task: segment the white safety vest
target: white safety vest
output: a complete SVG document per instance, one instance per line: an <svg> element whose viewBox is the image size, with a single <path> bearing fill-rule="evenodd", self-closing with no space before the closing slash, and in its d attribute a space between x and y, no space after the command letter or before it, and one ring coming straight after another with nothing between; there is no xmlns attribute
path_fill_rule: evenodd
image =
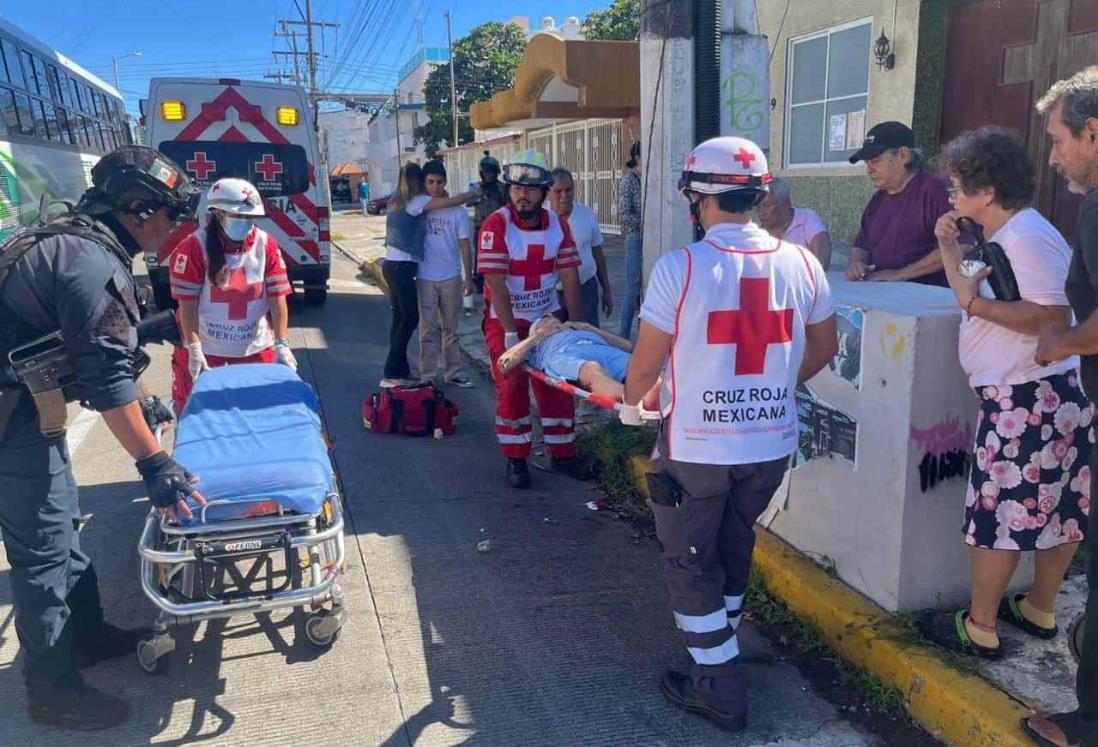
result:
<svg viewBox="0 0 1098 747"><path fill-rule="evenodd" d="M198 332L205 353L228 357L247 357L274 345L273 332L267 318L269 301L266 290L266 267L267 233L257 228L252 228L255 238L247 252L225 254L227 283L217 287L210 282L203 282L198 307L199 326ZM206 232L201 230L195 233L205 253L206 267L210 265L206 246Z"/></svg>
<svg viewBox="0 0 1098 747"><path fill-rule="evenodd" d="M798 428L795 400L798 373L805 349L805 325L815 306L820 282L827 283L804 249L766 237L749 248L724 247L711 238L686 246L686 273L671 352L665 372L661 403L669 447L668 459L705 464L746 464L772 460L791 454L797 448Z"/></svg>
<svg viewBox="0 0 1098 747"><path fill-rule="evenodd" d="M544 230L522 230L512 222L510 209L506 206L496 212L502 215L506 223L505 240L510 259L506 283L510 296L512 311L515 317L533 322L550 313L557 311L560 307L556 290L559 274L556 265L558 253L564 238L564 233L557 215L551 210L546 211L548 218L548 228ZM489 304L491 317L496 318L495 307Z"/></svg>

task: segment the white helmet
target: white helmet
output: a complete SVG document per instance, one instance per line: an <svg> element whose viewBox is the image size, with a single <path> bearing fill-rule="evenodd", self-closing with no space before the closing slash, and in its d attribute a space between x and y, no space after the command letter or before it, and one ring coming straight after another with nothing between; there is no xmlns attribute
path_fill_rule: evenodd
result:
<svg viewBox="0 0 1098 747"><path fill-rule="evenodd" d="M689 156L678 185L680 191L690 190L702 194L716 194L738 190L768 191L768 185L772 180L765 155L759 146L745 138L728 136L709 139L696 147Z"/></svg>
<svg viewBox="0 0 1098 747"><path fill-rule="evenodd" d="M237 178L222 178L212 184L206 196L208 209L244 216L265 216L265 211L261 197L257 188L245 180Z"/></svg>

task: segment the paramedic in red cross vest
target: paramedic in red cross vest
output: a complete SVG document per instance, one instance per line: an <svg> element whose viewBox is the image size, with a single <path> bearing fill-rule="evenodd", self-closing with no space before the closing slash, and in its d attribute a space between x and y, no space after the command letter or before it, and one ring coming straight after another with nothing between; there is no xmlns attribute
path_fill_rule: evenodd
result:
<svg viewBox="0 0 1098 747"><path fill-rule="evenodd" d="M568 227L553 212L543 208L550 184L550 170L544 155L533 149L520 152L503 167L502 176L510 202L484 219L478 237L478 271L486 277L484 332L497 388L496 432L507 464L506 473L510 486L529 489L531 481L527 461L531 451L530 386L536 396L545 442L551 457L551 469L582 479L587 477L576 457L573 426L574 408L572 397L538 380L531 380L521 366L503 375L497 364L500 354L528 336L531 323L560 308L555 285L560 281L570 319L582 321L582 305L578 269L581 261Z"/></svg>
<svg viewBox="0 0 1098 747"><path fill-rule="evenodd" d="M266 214L257 188L243 179L225 178L213 183L203 201L208 213L200 207L199 223L205 218L205 225L180 242L169 258L170 285L173 297L179 302L179 318L185 348L175 350L172 361L173 379L172 395L176 413L181 413L190 393L194 379L205 370L229 364L259 362L282 363L297 371L297 362L289 345L287 297L292 292L282 253L275 239L254 224L254 218Z"/></svg>
<svg viewBox="0 0 1098 747"><path fill-rule="evenodd" d="M838 349L834 304L823 267L809 250L773 238L751 221L752 210L766 196L771 178L763 151L749 140L723 136L702 143L690 154L679 186L705 232L704 239L661 257L651 272L642 309L639 335L625 382L623 423L639 423L636 404L663 372L660 400L662 422L654 456L661 470L648 478L657 531L664 550L666 576L676 625L682 632L694 665L689 673L666 672L660 689L671 702L732 732L745 728L747 717L746 681L737 663L739 648L736 634L754 546L754 524L778 487L799 440L794 390L832 360Z"/></svg>

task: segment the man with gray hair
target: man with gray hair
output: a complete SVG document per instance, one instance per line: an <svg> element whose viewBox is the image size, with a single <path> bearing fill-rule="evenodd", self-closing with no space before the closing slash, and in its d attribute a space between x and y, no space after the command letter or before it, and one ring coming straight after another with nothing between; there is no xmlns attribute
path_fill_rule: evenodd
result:
<svg viewBox="0 0 1098 747"><path fill-rule="evenodd" d="M825 270L829 268L832 246L827 228L816 212L808 208L793 207L789 183L785 179L776 178L771 182L768 196L755 208L761 226L773 237L797 245L804 246L816 256Z"/></svg>
<svg viewBox="0 0 1098 747"><path fill-rule="evenodd" d="M1098 396L1098 314L1094 313L1098 305L1098 66L1093 66L1055 84L1037 104L1038 111L1047 115L1047 130L1052 143L1049 162L1067 181L1071 191L1086 195L1078 221L1078 236L1065 286L1066 294L1079 324L1073 327L1047 327L1041 331L1036 357L1038 364L1080 355L1082 386L1091 399ZM1076 684L1078 707L1075 711L1054 714L1034 713L1022 725L1038 743L1046 745L1098 745L1098 593L1098 548L1090 541L1087 548L1088 595L1085 609L1086 619ZM1098 447L1091 445L1091 464L1095 466Z"/></svg>
<svg viewBox="0 0 1098 747"><path fill-rule="evenodd" d="M600 286L602 290L601 307L607 317L612 313L613 303L606 262L602 247L603 240L598 219L592 208L574 201L575 184L571 172L559 166L550 173L551 185L549 192L549 201L554 212L569 226L581 260L579 271L582 304L586 321L595 328L599 328ZM566 308L561 296L561 309Z"/></svg>

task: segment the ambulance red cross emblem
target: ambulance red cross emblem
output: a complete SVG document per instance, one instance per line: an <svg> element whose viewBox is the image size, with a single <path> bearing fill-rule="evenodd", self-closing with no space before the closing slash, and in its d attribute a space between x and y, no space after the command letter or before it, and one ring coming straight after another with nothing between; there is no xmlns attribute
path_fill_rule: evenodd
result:
<svg viewBox="0 0 1098 747"><path fill-rule="evenodd" d="M274 181L277 176L282 173L284 169L282 163L275 160L273 155L269 153L265 153L260 161L254 164L255 171L261 175L266 182Z"/></svg>
<svg viewBox="0 0 1098 747"><path fill-rule="evenodd" d="M194 174L197 180L202 181L206 180L209 174L217 169L216 161L208 160L205 151L199 151L194 154L194 158L185 162L186 169Z"/></svg>
<svg viewBox="0 0 1098 747"><path fill-rule="evenodd" d="M715 311L708 314L707 341L709 345L736 344L734 367L736 375L759 375L764 373L766 356L770 345L786 343L792 341L793 309L771 310L770 305L770 278L740 278L740 309Z"/></svg>

